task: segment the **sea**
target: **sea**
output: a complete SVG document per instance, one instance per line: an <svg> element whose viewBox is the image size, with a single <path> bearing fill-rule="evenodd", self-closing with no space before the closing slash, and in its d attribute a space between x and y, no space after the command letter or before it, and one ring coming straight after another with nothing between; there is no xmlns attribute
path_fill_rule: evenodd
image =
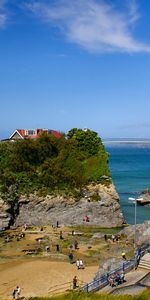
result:
<svg viewBox="0 0 150 300"><path fill-rule="evenodd" d="M135 206L134 202L129 201L128 198L137 198L144 189L150 188L150 141L122 141L108 141L104 140L103 142L106 150L109 154L109 166L113 181L113 182L120 197L120 202L123 213L125 220L128 224L135 224ZM145 221L150 220L150 207L143 206L137 205L136 214L136 223L140 224Z"/></svg>

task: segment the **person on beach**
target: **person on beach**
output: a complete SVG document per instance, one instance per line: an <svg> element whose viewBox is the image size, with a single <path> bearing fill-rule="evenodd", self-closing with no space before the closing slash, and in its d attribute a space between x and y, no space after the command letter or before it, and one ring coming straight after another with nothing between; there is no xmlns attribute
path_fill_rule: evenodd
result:
<svg viewBox="0 0 150 300"><path fill-rule="evenodd" d="M127 246L128 244L129 246L129 240L127 238L125 242Z"/></svg>
<svg viewBox="0 0 150 300"><path fill-rule="evenodd" d="M138 248L135 258L136 258L136 262L135 269L137 269L140 262L141 256L141 248Z"/></svg>
<svg viewBox="0 0 150 300"><path fill-rule="evenodd" d="M60 247L59 244L56 244L56 251L59 252L60 251Z"/></svg>
<svg viewBox="0 0 150 300"><path fill-rule="evenodd" d="M80 262L78 258L76 261L76 266L78 270L80 267Z"/></svg>
<svg viewBox="0 0 150 300"><path fill-rule="evenodd" d="M112 234L112 240L114 244L115 241L115 235Z"/></svg>
<svg viewBox="0 0 150 300"><path fill-rule="evenodd" d="M20 299L21 289L19 286L17 286L16 291L15 299Z"/></svg>
<svg viewBox="0 0 150 300"><path fill-rule="evenodd" d="M27 224L25 223L23 226L23 230L26 231L28 228Z"/></svg>
<svg viewBox="0 0 150 300"><path fill-rule="evenodd" d="M75 238L74 243L74 247L76 251L78 248L78 242Z"/></svg>
<svg viewBox="0 0 150 300"><path fill-rule="evenodd" d="M70 263L73 263L73 253L71 251L68 256L69 258Z"/></svg>
<svg viewBox="0 0 150 300"><path fill-rule="evenodd" d="M12 293L12 299L15 299L17 289L15 288Z"/></svg>
<svg viewBox="0 0 150 300"><path fill-rule="evenodd" d="M84 265L82 260L80 258L79 263L79 267L80 269L84 269Z"/></svg>
<svg viewBox="0 0 150 300"><path fill-rule="evenodd" d="M12 295L13 299L20 299L21 289L18 285L13 291Z"/></svg>
<svg viewBox="0 0 150 300"><path fill-rule="evenodd" d="M77 276L74 276L73 281L73 289L76 289L77 287Z"/></svg>
<svg viewBox="0 0 150 300"><path fill-rule="evenodd" d="M107 241L107 234L105 234L104 237L105 241Z"/></svg>
<svg viewBox="0 0 150 300"><path fill-rule="evenodd" d="M124 251L122 253L122 257L125 261L126 259L126 255Z"/></svg>
<svg viewBox="0 0 150 300"><path fill-rule="evenodd" d="M113 274L108 277L108 281L111 287L115 286L115 274Z"/></svg>
<svg viewBox="0 0 150 300"><path fill-rule="evenodd" d="M140 258L141 256L141 248L138 248L137 253Z"/></svg>
<svg viewBox="0 0 150 300"><path fill-rule="evenodd" d="M69 246L70 252L73 248L73 245L71 243Z"/></svg>
<svg viewBox="0 0 150 300"><path fill-rule="evenodd" d="M60 239L63 240L63 234L61 230L60 233Z"/></svg>

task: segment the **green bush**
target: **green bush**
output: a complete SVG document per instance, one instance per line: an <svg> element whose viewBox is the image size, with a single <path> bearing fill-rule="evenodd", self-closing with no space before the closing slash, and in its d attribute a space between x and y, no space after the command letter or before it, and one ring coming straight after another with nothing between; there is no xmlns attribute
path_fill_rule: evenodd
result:
<svg viewBox="0 0 150 300"><path fill-rule="evenodd" d="M111 180L110 173L108 167L108 156L101 141L96 132L89 130L73 129L68 132L67 138L63 135L59 139L49 135L43 135L36 140L26 139L28 140L20 140L13 143L9 142L0 142L0 196L8 202L15 203L17 200L20 194L29 194L35 191L42 195L45 195L49 193L63 193L67 195L73 195L78 199L82 193L82 188L89 183L94 182L100 182L104 184L110 184ZM97 201L98 197L94 196L92 201Z"/></svg>
<svg viewBox="0 0 150 300"><path fill-rule="evenodd" d="M93 201L100 201L101 199L100 195L96 192L94 193L90 196L90 200Z"/></svg>

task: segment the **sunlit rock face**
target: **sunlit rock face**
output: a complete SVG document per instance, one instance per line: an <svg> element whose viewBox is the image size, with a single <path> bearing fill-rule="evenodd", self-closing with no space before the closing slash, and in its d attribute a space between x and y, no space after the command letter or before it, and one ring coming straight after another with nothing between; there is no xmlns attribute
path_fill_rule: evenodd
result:
<svg viewBox="0 0 150 300"><path fill-rule="evenodd" d="M119 197L113 185L112 184L107 187L103 185L99 184L94 184L84 188L83 195L80 199L68 198L58 195L48 195L45 197L38 197L36 193L31 195L27 198L26 196L22 196L19 201L19 213L15 221L16 226L26 223L30 225L40 225L55 224L58 220L60 224L69 225L95 225L105 227L110 227L121 226L124 220L120 207L119 201ZM88 216L88 219L85 217Z"/></svg>
<svg viewBox="0 0 150 300"><path fill-rule="evenodd" d="M101 184L92 184L84 188L82 197L77 199L71 197L67 197L60 195L48 195L45 197L40 197L35 193L28 196L22 195L19 200L17 214L11 216L11 209L10 205L6 204L1 198L0 203L0 229L4 229L9 227L9 225L13 223L15 226L19 226L25 224L38 226L42 225L55 224L58 220L60 224L69 225L95 225L103 227L112 227L121 226L124 221L119 202L119 197L117 193L113 184L108 185L110 186L105 186Z"/></svg>
<svg viewBox="0 0 150 300"><path fill-rule="evenodd" d="M8 203L7 205L0 197L0 230L8 228L11 222L12 218L12 216L10 212L9 212L11 207Z"/></svg>

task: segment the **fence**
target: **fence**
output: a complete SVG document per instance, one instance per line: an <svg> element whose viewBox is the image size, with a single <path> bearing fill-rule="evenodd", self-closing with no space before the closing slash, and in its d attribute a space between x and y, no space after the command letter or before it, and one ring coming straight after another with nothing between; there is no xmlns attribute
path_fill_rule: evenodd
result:
<svg viewBox="0 0 150 300"><path fill-rule="evenodd" d="M136 267L138 263L138 252L137 250L133 259L125 262L123 262L122 266L104 274L105 275L100 276L99 277L98 272L94 280L87 284L82 287L82 290L86 292L93 292L99 290L108 284L108 280L109 276L113 274L118 272L122 272L126 273L130 271L132 269ZM140 256L142 257L144 255L149 251L150 251L150 243L146 244L144 244L141 248L141 252Z"/></svg>

